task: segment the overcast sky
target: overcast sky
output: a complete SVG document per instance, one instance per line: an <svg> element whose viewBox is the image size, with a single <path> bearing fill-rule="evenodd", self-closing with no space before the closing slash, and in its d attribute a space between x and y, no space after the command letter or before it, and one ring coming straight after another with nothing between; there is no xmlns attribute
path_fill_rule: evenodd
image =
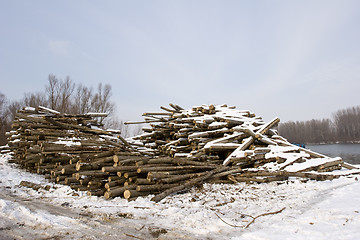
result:
<svg viewBox="0 0 360 240"><path fill-rule="evenodd" d="M43 91L50 73L62 78L68 76L77 83L81 83L95 88L99 82L111 84L113 92L112 100L116 102L119 118L125 120L140 120L142 112L158 110L161 105L174 103L187 108L195 105L227 103L241 109L249 109L268 121L277 116L283 121L328 118L336 110L360 104L360 1L338 0L310 1L229 1L192 0L174 1L108 1L80 1L0 0L0 91L12 100L21 99L25 92Z"/></svg>

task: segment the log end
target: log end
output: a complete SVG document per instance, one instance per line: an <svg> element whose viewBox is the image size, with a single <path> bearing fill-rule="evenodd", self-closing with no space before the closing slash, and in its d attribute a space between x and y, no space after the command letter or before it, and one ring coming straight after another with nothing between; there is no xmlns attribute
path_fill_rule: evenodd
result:
<svg viewBox="0 0 360 240"><path fill-rule="evenodd" d="M125 190L123 195L125 199L129 199L131 196L131 191L129 190Z"/></svg>
<svg viewBox="0 0 360 240"><path fill-rule="evenodd" d="M117 155L113 155L113 161L116 163L120 162L119 161L119 159Z"/></svg>
<svg viewBox="0 0 360 240"><path fill-rule="evenodd" d="M107 191L104 193L104 197L107 199L110 199L111 197L111 192Z"/></svg>

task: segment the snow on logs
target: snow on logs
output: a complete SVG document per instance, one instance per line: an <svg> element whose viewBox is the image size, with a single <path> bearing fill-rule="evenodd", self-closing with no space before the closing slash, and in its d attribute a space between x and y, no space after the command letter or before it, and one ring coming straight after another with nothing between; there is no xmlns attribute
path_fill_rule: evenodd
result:
<svg viewBox="0 0 360 240"><path fill-rule="evenodd" d="M129 199L154 194L152 200L159 201L170 194L182 191L205 182L214 183L256 182L260 183L285 180L291 177L298 177L317 180L328 180L348 174L359 173L359 169L343 162L342 158L331 158L291 144L274 130L280 120L276 118L269 122L264 121L252 112L222 105L203 105L186 110L177 105L170 104L171 108L161 107L165 112L144 113L144 122L150 125L143 128L144 134L124 140L116 130L104 130L95 118L106 116L102 113L90 113L82 115L66 115L45 107L25 108L17 113L9 137L9 147L15 156L13 161L29 171L43 174L49 179L62 184L66 184L75 190L87 191L89 195L103 196L107 199L120 196ZM343 167L353 170L335 172ZM127 123L134 124L139 122Z"/></svg>
<svg viewBox="0 0 360 240"><path fill-rule="evenodd" d="M8 139L8 145L14 156L13 162L31 172L43 174L48 178L56 182L69 185L75 189L86 190L98 190L103 184L103 179L108 177L112 174L102 172L101 168L105 166L111 166L121 158L140 154L129 150L112 130L103 130L101 124L94 118L101 117L105 117L106 113L91 113L80 115L75 115L61 114L57 111L40 106L36 108L26 107L16 113Z"/></svg>
<svg viewBox="0 0 360 240"><path fill-rule="evenodd" d="M128 139L138 150L155 155L167 155L173 157L181 157L218 165L242 167L243 171L260 171L265 172L288 171L292 173L309 171L326 172L343 168L354 169L354 167L343 162L342 158L332 158L292 144L278 134L275 128L280 121L277 117L269 122L264 121L253 113L247 110L241 110L225 105L204 105L185 110L175 105L169 104L173 109L161 107L165 112L153 113L144 113L145 121L150 127L144 127L144 134ZM132 121L127 124L134 124Z"/></svg>

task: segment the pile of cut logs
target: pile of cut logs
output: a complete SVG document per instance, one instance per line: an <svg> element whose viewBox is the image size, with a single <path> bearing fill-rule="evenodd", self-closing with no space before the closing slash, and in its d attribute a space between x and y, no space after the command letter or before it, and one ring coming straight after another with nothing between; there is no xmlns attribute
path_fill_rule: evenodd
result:
<svg viewBox="0 0 360 240"><path fill-rule="evenodd" d="M103 180L106 175L100 169L105 166L112 166L119 156L131 156L140 154L132 151L121 141L120 132L113 130L110 131L101 129L102 125L94 118L105 117L107 114L99 113L90 113L82 115L73 115L61 114L54 110L39 106L36 108L27 107L18 111L12 125L12 130L8 134L8 146L14 156L13 162L31 172L43 174L48 178L58 183L67 184L73 188L79 190L87 190L91 194L99 195L101 191L99 191L100 187L104 185Z"/></svg>
<svg viewBox="0 0 360 240"><path fill-rule="evenodd" d="M290 176L303 177L320 180L329 179L354 172L358 172L357 168L344 162L340 157L332 158L292 144L278 134L275 128L280 121L279 117L265 123L262 118L247 110L238 110L235 106L219 105L206 105L196 106L186 110L177 105L170 104L171 109L161 106L162 112L156 112L144 113L145 120L141 122L126 122L130 124L146 123L150 126L142 128L145 133L127 140L142 153L157 155L167 155L173 157L184 157L201 162L205 162L209 164L238 167L242 169L243 173L229 178L234 181L253 181L260 182L279 179L273 176L286 177ZM350 172L333 173L332 170L350 169ZM310 171L315 171L315 173L306 174Z"/></svg>
<svg viewBox="0 0 360 240"><path fill-rule="evenodd" d="M118 131L103 130L101 125L93 118L106 116L99 113L92 113L81 115L68 115L43 107L25 108L17 113L9 137L9 146L14 155L13 161L29 171L41 174L58 183L69 185L73 189L87 191L89 195L103 196L107 199L122 196L127 199L153 194L152 201L159 201L170 194L185 190L205 182L215 183L262 182L285 180L292 177L320 180L327 180L346 175L360 172L357 168L343 162L341 158L331 158L291 144L273 129L279 121L278 117L267 123L253 113L222 105L204 105L185 110L176 105L170 104L170 108L160 107L166 112L154 113L145 113L145 122L150 126L144 128L144 134L125 140L120 136ZM340 169L349 170L333 172Z"/></svg>

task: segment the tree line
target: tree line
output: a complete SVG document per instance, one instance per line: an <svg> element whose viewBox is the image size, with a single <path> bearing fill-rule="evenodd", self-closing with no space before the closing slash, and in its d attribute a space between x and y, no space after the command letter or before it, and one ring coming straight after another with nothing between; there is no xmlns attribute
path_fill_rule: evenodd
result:
<svg viewBox="0 0 360 240"><path fill-rule="evenodd" d="M131 135L135 135L142 131L140 126L135 129L131 129L115 116L115 103L111 101L112 89L110 85L99 83L96 89L81 84L77 84L68 76L64 79L59 78L51 74L48 77L48 81L43 91L34 93L25 93L21 100L9 101L4 94L0 92L0 145L3 145L7 143L5 133L11 129L11 125L17 111L25 106L30 107L44 106L55 110L61 113L74 114L84 114L90 112L95 112L108 113L108 117L100 118L99 121L106 127L120 129L124 138Z"/></svg>
<svg viewBox="0 0 360 240"><path fill-rule="evenodd" d="M279 124L278 129L280 135L286 138L291 142L298 143L314 144L323 143L347 143L360 142L360 106L355 106L339 110L332 114L332 119L324 119L318 120L314 119L306 121L291 121Z"/></svg>

